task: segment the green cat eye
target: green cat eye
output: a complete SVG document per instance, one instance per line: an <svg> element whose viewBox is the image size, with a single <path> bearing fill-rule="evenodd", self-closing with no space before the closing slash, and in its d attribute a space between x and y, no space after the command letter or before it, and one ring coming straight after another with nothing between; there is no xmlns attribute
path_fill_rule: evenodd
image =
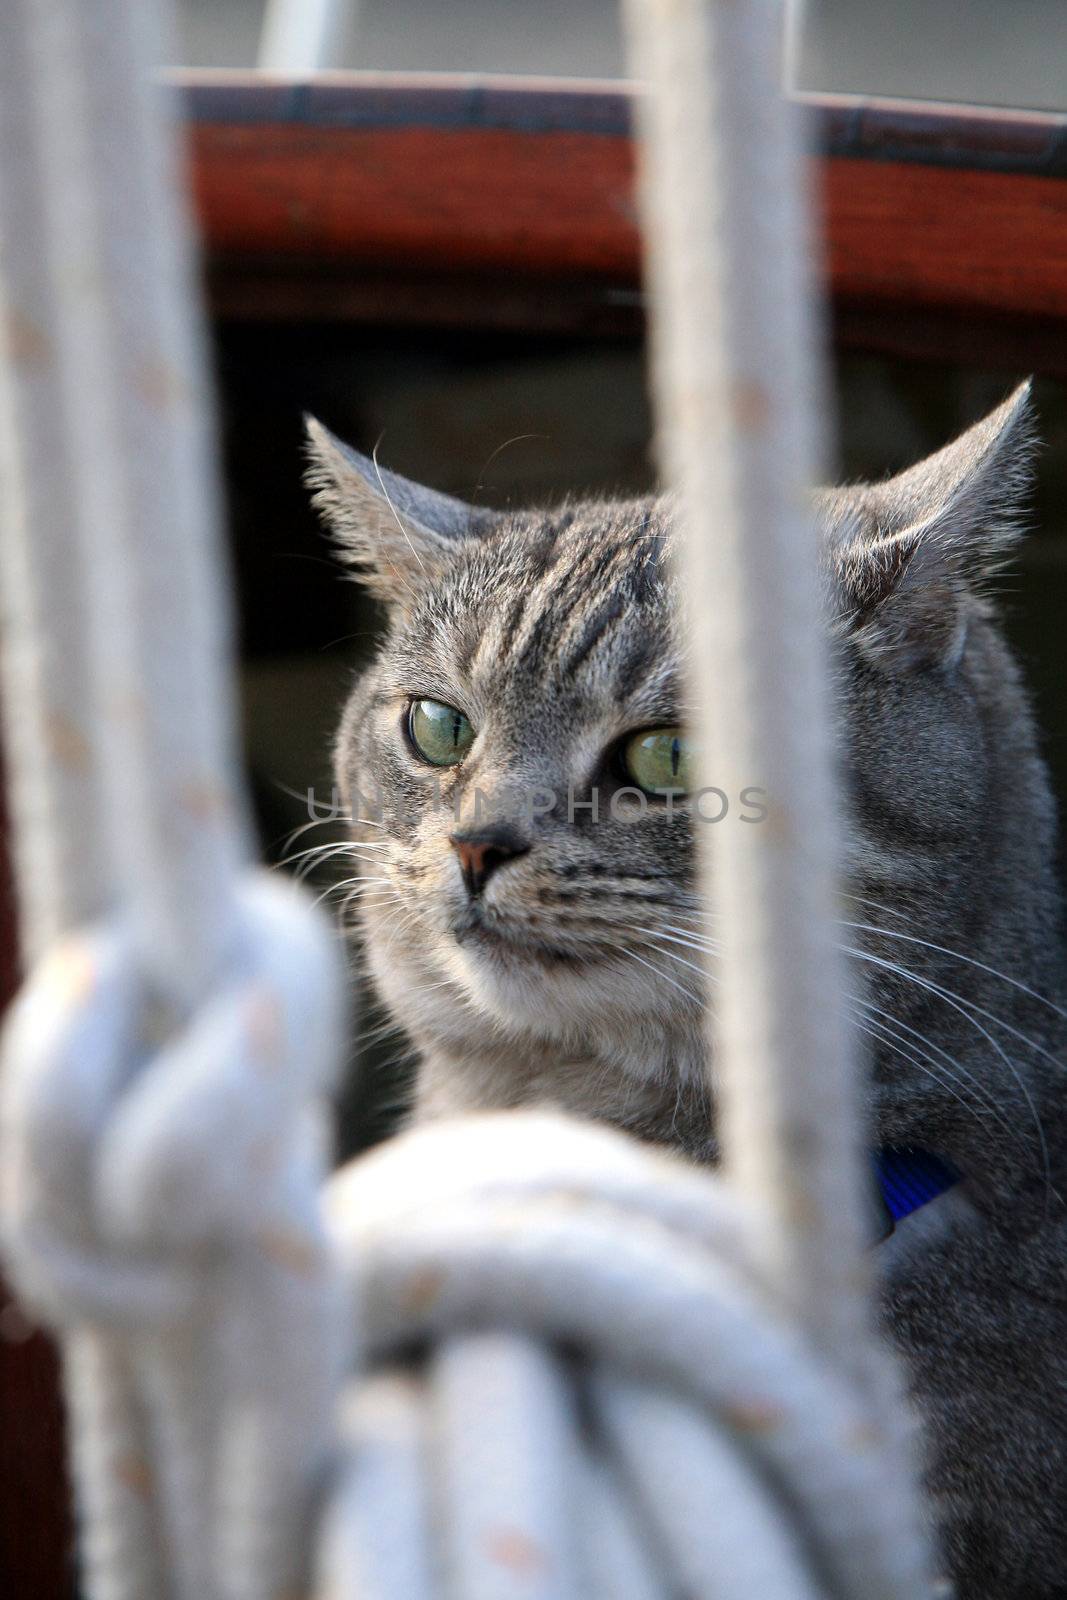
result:
<svg viewBox="0 0 1067 1600"><path fill-rule="evenodd" d="M691 742L679 728L662 728L634 735L623 748L623 764L626 773L638 787L647 793L655 795L671 791L689 793L695 780L694 754Z"/></svg>
<svg viewBox="0 0 1067 1600"><path fill-rule="evenodd" d="M474 741L475 732L467 717L454 707L429 699L412 701L408 715L408 733L415 750L427 761L436 766L452 766L461 762Z"/></svg>

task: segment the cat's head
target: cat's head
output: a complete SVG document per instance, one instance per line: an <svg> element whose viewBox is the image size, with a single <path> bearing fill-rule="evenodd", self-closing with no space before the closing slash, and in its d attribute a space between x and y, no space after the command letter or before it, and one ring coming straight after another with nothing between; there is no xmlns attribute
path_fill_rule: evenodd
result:
<svg viewBox="0 0 1067 1600"><path fill-rule="evenodd" d="M667 500L573 501L550 511L497 513L475 508L381 470L312 421L310 484L343 557L385 606L389 630L346 707L336 746L337 780L353 814L369 960L389 1006L420 1043L456 1052L523 1046L618 1062L625 1072L698 1071L701 945L709 929L693 894L693 801L662 791L686 789L686 700ZM1019 922L1018 882L1044 870L1052 815L1017 678L991 618L987 582L1012 551L1029 449L1026 386L950 446L895 479L817 493L816 520L834 672L838 744L849 801L844 942L865 952L867 989L888 1021L868 1013L873 1035L921 1090L944 1094L943 1073L921 1085L917 1057L927 1052L904 1032L929 993L908 994L893 967L940 972L928 951L864 931L876 926L955 948L962 918L980 960L990 918ZM701 812L714 827L755 826L771 795L703 795ZM998 786L1010 781L1027 827L1006 827Z"/></svg>

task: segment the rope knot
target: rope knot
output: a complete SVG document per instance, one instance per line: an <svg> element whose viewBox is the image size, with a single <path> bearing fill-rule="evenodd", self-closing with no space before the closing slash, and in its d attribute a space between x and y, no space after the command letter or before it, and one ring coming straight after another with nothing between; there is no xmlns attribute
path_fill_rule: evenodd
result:
<svg viewBox="0 0 1067 1600"><path fill-rule="evenodd" d="M8 1021L2 1044L2 1236L11 1276L26 1301L70 1334L65 1361L69 1403L91 1442L79 1484L94 1539L90 1560L114 1565L124 1593L190 1600L260 1600L297 1591L307 1568L316 1485L320 1480L341 1364L339 1286L319 1207L325 1158L323 1101L339 1051L341 974L331 935L291 884L257 873L238 883L233 949L216 986L188 1016L152 992L125 926L117 920L63 941L32 974Z"/></svg>
<svg viewBox="0 0 1067 1600"><path fill-rule="evenodd" d="M322 1134L317 1112L338 1053L340 975L329 935L301 897L281 880L251 874L239 889L238 935L229 967L193 1014L182 1019L168 1001L152 991L125 929L118 921L69 937L39 964L12 1010L3 1038L3 1227L8 1256L24 1296L63 1326L87 1320L132 1326L171 1319L190 1306L196 1275L222 1253L257 1242L265 1255L304 1278L325 1269L314 1182L321 1169Z"/></svg>

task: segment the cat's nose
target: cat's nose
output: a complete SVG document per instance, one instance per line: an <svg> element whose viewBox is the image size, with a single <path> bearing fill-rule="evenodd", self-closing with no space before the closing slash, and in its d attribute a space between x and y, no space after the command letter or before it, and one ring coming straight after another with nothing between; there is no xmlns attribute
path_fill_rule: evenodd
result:
<svg viewBox="0 0 1067 1600"><path fill-rule="evenodd" d="M499 867L527 853L530 848L529 842L514 828L502 822L462 830L450 836L450 841L458 857L466 887L471 898L478 896L494 871Z"/></svg>

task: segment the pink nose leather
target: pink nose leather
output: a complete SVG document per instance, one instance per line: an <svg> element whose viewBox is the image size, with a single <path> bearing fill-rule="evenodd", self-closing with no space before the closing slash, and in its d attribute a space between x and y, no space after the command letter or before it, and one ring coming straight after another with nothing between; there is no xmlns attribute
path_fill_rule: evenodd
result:
<svg viewBox="0 0 1067 1600"><path fill-rule="evenodd" d="M450 842L457 855L467 890L472 897L479 895L493 872L499 867L527 853L530 847L528 842L515 830L506 824L490 824L483 827L467 829L451 836Z"/></svg>

